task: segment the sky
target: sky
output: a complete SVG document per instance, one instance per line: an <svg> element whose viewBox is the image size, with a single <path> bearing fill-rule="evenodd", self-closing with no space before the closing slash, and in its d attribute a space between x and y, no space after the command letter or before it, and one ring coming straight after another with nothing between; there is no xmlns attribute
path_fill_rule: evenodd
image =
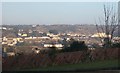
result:
<svg viewBox="0 0 120 73"><path fill-rule="evenodd" d="M120 0L1 0L1 2L118 2Z"/></svg>
<svg viewBox="0 0 120 73"><path fill-rule="evenodd" d="M110 3L106 2L3 2L2 5L2 24L93 24L96 22L94 21L98 19L98 18L103 16L103 5L105 4L109 6L113 6L112 5L117 9L117 2L108 2Z"/></svg>

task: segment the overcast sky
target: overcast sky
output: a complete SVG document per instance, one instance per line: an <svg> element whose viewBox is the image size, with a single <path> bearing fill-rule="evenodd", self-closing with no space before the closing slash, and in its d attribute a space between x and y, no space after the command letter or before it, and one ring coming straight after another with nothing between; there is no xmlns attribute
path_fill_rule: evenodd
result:
<svg viewBox="0 0 120 73"><path fill-rule="evenodd" d="M108 2L110 3L106 2L4 2L6 3L2 3L2 23L5 24L93 24L96 22L94 21L98 19L98 18L103 16L103 5L105 4L109 6L113 6L112 5L117 9L117 2Z"/></svg>

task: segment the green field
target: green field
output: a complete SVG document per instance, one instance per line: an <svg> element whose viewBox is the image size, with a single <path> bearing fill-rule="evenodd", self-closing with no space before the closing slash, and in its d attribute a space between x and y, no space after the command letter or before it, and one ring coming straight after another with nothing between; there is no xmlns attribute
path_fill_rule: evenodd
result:
<svg viewBox="0 0 120 73"><path fill-rule="evenodd" d="M71 71L80 70L78 71L83 70L92 70L105 69L118 68L119 67L120 68L118 61L119 60L105 60L103 61L97 61L86 63L87 62L76 64L67 64L61 65L51 66L43 68L27 69L21 71Z"/></svg>

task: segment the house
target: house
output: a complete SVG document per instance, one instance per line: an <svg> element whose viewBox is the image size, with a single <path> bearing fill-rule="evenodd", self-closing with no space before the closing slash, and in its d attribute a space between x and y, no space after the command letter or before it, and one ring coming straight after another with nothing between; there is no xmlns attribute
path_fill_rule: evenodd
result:
<svg viewBox="0 0 120 73"><path fill-rule="evenodd" d="M96 33L91 36L92 37L107 37L107 35L104 33ZM108 36L110 37L112 36L110 35Z"/></svg>
<svg viewBox="0 0 120 73"><path fill-rule="evenodd" d="M27 37L28 35L24 33L25 34L20 35L23 37Z"/></svg>
<svg viewBox="0 0 120 73"><path fill-rule="evenodd" d="M11 46L15 46L13 45L17 44L17 39L15 38L3 38L2 44L5 44Z"/></svg>
<svg viewBox="0 0 120 73"><path fill-rule="evenodd" d="M56 47L58 49L62 49L63 45L61 44L44 44L44 47L47 48L52 47Z"/></svg>
<svg viewBox="0 0 120 73"><path fill-rule="evenodd" d="M42 36L44 37L38 37L41 39L50 39L50 37L46 36Z"/></svg>
<svg viewBox="0 0 120 73"><path fill-rule="evenodd" d="M15 56L15 52L7 52L7 54L6 52L7 56Z"/></svg>
<svg viewBox="0 0 120 73"><path fill-rule="evenodd" d="M60 40L61 38L57 36L55 36L51 38L53 39L51 40Z"/></svg>
<svg viewBox="0 0 120 73"><path fill-rule="evenodd" d="M18 42L23 42L23 38L16 38Z"/></svg>
<svg viewBox="0 0 120 73"><path fill-rule="evenodd" d="M95 50L95 49L92 45L88 45L88 50Z"/></svg>
<svg viewBox="0 0 120 73"><path fill-rule="evenodd" d="M4 46L6 47L3 47L2 51L3 57L10 56L15 56L15 49L14 48L9 46Z"/></svg>
<svg viewBox="0 0 120 73"><path fill-rule="evenodd" d="M61 44L55 44L54 46L58 48L62 48L64 46Z"/></svg>
<svg viewBox="0 0 120 73"><path fill-rule="evenodd" d="M44 46L45 48L52 47L54 46L51 44L44 44Z"/></svg>
<svg viewBox="0 0 120 73"><path fill-rule="evenodd" d="M7 45L11 46L15 46L13 45L17 44L17 39L13 38L9 38L7 41Z"/></svg>
<svg viewBox="0 0 120 73"><path fill-rule="evenodd" d="M19 36L26 37L29 35L25 33L18 33Z"/></svg>
<svg viewBox="0 0 120 73"><path fill-rule="evenodd" d="M3 36L2 41L7 41L7 39L8 38L4 37Z"/></svg>
<svg viewBox="0 0 120 73"><path fill-rule="evenodd" d="M32 51L37 54L41 52L40 51L41 49L37 47L35 48L33 48Z"/></svg>

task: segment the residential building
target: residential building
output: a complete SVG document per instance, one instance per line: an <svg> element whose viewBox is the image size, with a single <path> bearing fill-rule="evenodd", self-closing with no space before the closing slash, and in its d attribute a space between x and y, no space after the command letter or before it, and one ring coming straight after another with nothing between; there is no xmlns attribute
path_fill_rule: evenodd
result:
<svg viewBox="0 0 120 73"><path fill-rule="evenodd" d="M3 38L2 44L6 44L10 46L12 46L16 44L17 44L17 39L15 38Z"/></svg>
<svg viewBox="0 0 120 73"><path fill-rule="evenodd" d="M44 44L44 47L47 48L51 47L55 47L59 49L62 49L63 45L61 44Z"/></svg>
<svg viewBox="0 0 120 73"><path fill-rule="evenodd" d="M102 37L100 38L104 37L107 37L107 35L104 33L96 33L91 36L92 37ZM110 35L108 36L110 37L112 36Z"/></svg>

